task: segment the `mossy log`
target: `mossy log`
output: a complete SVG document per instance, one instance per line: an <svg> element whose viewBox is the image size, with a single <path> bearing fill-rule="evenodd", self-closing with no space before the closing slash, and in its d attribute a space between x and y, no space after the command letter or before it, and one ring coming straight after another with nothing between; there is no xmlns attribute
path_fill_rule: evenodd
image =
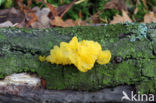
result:
<svg viewBox="0 0 156 103"><path fill-rule="evenodd" d="M58 90L62 89L81 90L93 91L108 87L113 87L124 84L129 85L135 85L138 90L143 93L155 92L156 84L156 28L156 24L138 24L129 23L125 24L108 25L95 27L77 27L65 28L43 29L29 29L7 28L0 28L0 78L4 78L7 74L8 75L12 73L22 72L26 72L37 73L40 77L45 79L47 84L47 89L53 89ZM45 56L49 55L49 51L53 48L54 45L59 45L59 43L63 41L67 42L71 40L73 36L77 36L79 40L91 40L99 42L104 50L109 49L112 54L111 63L104 65L95 64L93 69L85 73L81 72L73 65L62 66L62 65L51 64L47 62L39 62L39 56Z"/></svg>

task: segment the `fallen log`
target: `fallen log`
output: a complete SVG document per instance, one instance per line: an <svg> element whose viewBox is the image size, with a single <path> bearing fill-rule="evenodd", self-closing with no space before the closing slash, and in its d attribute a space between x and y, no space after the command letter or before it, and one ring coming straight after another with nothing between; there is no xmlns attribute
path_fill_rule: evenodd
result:
<svg viewBox="0 0 156 103"><path fill-rule="evenodd" d="M6 28L0 28L0 78L4 79L4 77L13 73L26 72L32 73L36 73L40 78L44 78L46 81L46 89L61 90L68 89L73 90L77 90L94 91L109 87L113 87L124 84L129 85L134 85L139 92L144 93L155 93L156 83L156 46L156 37L155 32L156 24L138 24L129 23L125 24L108 25L95 27L77 27L65 28L43 29L28 29ZM79 40L93 40L99 42L104 50L109 49L112 54L111 63L104 65L95 64L93 69L85 73L80 72L75 66L71 65L64 66L60 65L52 64L45 62L39 62L39 56L45 55L49 55L49 51L53 48L54 45L59 45L59 43L63 41L67 42L71 40L73 36L77 36Z"/></svg>

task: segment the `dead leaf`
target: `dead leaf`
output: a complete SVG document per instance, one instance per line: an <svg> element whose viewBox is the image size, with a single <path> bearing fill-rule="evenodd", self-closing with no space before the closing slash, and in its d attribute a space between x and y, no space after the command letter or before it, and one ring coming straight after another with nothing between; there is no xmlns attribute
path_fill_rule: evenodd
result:
<svg viewBox="0 0 156 103"><path fill-rule="evenodd" d="M35 13L38 18L38 22L40 22L44 27L45 28L50 27L50 20L48 16L49 12L50 14L50 9L48 8L42 8L40 11L40 9L35 12L37 13ZM36 9L38 9L37 7Z"/></svg>
<svg viewBox="0 0 156 103"><path fill-rule="evenodd" d="M147 2L146 0L142 0L143 3L146 9L148 9Z"/></svg>
<svg viewBox="0 0 156 103"><path fill-rule="evenodd" d="M125 0L112 0L110 1L104 5L104 9L115 9L120 11L123 10L127 11L127 7L125 3Z"/></svg>
<svg viewBox="0 0 156 103"><path fill-rule="evenodd" d="M80 18L75 21L75 25L84 26L88 25L87 24L87 22L86 21L82 21Z"/></svg>
<svg viewBox="0 0 156 103"><path fill-rule="evenodd" d="M64 25L64 23L62 19L59 17L57 16L53 19L55 20L50 20L50 24L53 26L59 26Z"/></svg>
<svg viewBox="0 0 156 103"><path fill-rule="evenodd" d="M58 16L58 15L57 11L55 7L48 3L46 3L46 4L50 10L52 14L54 17Z"/></svg>
<svg viewBox="0 0 156 103"><path fill-rule="evenodd" d="M117 14L117 15L113 17L113 20L109 23L112 24L121 23L125 23L126 21L131 22L132 22L132 21L128 15L128 13L126 11L122 10L122 16L121 16Z"/></svg>
<svg viewBox="0 0 156 103"><path fill-rule="evenodd" d="M0 27L13 27L13 23L9 21L5 21L5 22L0 24Z"/></svg>
<svg viewBox="0 0 156 103"><path fill-rule="evenodd" d="M65 14L68 10L69 12L69 10L74 4L77 0L73 0L75 1L71 1L73 2L71 3L66 7L64 11L60 16L62 18Z"/></svg>
<svg viewBox="0 0 156 103"><path fill-rule="evenodd" d="M57 16L61 17L62 18L65 14L65 13L69 11L69 10L74 4L77 0L73 0L75 1L72 1L72 3L63 5L56 8ZM54 16L52 12L49 14L49 18L52 20L53 20L55 16Z"/></svg>
<svg viewBox="0 0 156 103"><path fill-rule="evenodd" d="M82 21L80 18L75 21L71 19L69 19L65 21L61 20L63 19L61 18L57 16L57 18L56 16L54 20L50 20L50 24L53 26L64 27L70 27L78 25L85 26L87 25L87 22L86 21Z"/></svg>
<svg viewBox="0 0 156 103"><path fill-rule="evenodd" d="M76 1L75 4L79 4L85 1L86 0L78 0L80 1Z"/></svg>
<svg viewBox="0 0 156 103"><path fill-rule="evenodd" d="M155 14L156 12L156 7L153 7L152 10Z"/></svg>
<svg viewBox="0 0 156 103"><path fill-rule="evenodd" d="M28 7L31 7L32 3L32 0L29 0L27 1Z"/></svg>
<svg viewBox="0 0 156 103"><path fill-rule="evenodd" d="M137 7L134 11L134 14L137 14L138 13L138 9Z"/></svg>
<svg viewBox="0 0 156 103"><path fill-rule="evenodd" d="M39 18L35 15L35 11L33 11L29 6L31 5L31 1L32 0L28 1L28 6L24 4L24 0L16 0L17 5L19 6L20 10L24 12L25 16L25 17L28 22L26 26L27 27L31 26L32 24L33 23L37 21L38 19Z"/></svg>
<svg viewBox="0 0 156 103"><path fill-rule="evenodd" d="M41 23L37 21L38 22L33 22L31 25L32 28L50 28L41 24L43 23Z"/></svg>
<svg viewBox="0 0 156 103"><path fill-rule="evenodd" d="M64 27L68 27L75 26L75 25L74 21L70 19L71 20L66 20L65 22L62 20L63 19L58 16L57 16L53 19L55 20L50 20L50 24L53 26Z"/></svg>
<svg viewBox="0 0 156 103"><path fill-rule="evenodd" d="M156 21L156 17L154 13L155 12L151 12L147 13L144 17L144 22L146 23L150 23L154 21Z"/></svg>
<svg viewBox="0 0 156 103"><path fill-rule="evenodd" d="M75 21L72 20L72 19L68 19L63 23L65 23L64 27L70 27L75 26Z"/></svg>
<svg viewBox="0 0 156 103"><path fill-rule="evenodd" d="M101 23L100 22L100 20L99 13L96 13L89 18L93 24Z"/></svg>
<svg viewBox="0 0 156 103"><path fill-rule="evenodd" d="M62 0L60 0L60 4L63 4L65 2Z"/></svg>
<svg viewBox="0 0 156 103"><path fill-rule="evenodd" d="M13 24L18 23L20 23L24 21L25 19L25 17L23 13L18 10L14 8L12 8L8 9L0 10L0 23L2 23L6 21L9 21L13 23Z"/></svg>
<svg viewBox="0 0 156 103"><path fill-rule="evenodd" d="M43 4L47 5L47 6L50 10L53 16L54 17L58 16L58 11L57 13L56 7L55 7L51 4L46 1L47 0L42 1L44 0L36 0L34 1L39 2Z"/></svg>
<svg viewBox="0 0 156 103"><path fill-rule="evenodd" d="M36 16L34 12L30 12L29 14L28 12L28 16L32 18L29 20L27 25L25 26L27 27L31 26L34 22L38 21L38 17Z"/></svg>

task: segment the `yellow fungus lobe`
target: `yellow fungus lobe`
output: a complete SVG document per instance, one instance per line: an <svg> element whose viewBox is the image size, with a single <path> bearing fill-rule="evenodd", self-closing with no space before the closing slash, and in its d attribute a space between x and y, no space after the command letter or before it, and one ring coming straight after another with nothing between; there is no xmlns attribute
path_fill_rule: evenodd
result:
<svg viewBox="0 0 156 103"><path fill-rule="evenodd" d="M96 62L100 64L105 64L109 63L109 62L111 58L111 52L108 50L102 51L101 45L97 42L86 40L80 41L79 43L77 37L73 37L71 41L69 43L63 42L60 43L60 47L56 46L50 51L50 55L47 57L43 57L41 56L39 57L40 61L47 61L53 64L53 63L58 64L66 65L70 64L74 64L81 72L86 72L91 69L92 69L95 63Z"/></svg>

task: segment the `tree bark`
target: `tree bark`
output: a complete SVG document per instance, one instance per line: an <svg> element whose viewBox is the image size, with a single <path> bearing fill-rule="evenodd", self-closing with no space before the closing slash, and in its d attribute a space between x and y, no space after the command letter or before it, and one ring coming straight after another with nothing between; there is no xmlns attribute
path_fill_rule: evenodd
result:
<svg viewBox="0 0 156 103"><path fill-rule="evenodd" d="M26 88L21 91L20 92L18 95L10 95L6 94L0 95L0 103L85 103L92 102L96 103L103 102L101 103L116 102L121 102L122 95L123 97L122 91L125 91L130 97L131 90L133 90L133 87L131 86L119 86L115 88L109 88L103 89L99 91L94 92L80 91L63 90L61 91L53 90L49 90L37 89L33 90ZM124 102L128 102L127 100L123 100Z"/></svg>
<svg viewBox="0 0 156 103"><path fill-rule="evenodd" d="M108 25L96 27L81 27L65 28L43 29L28 29L6 28L0 28L0 77L3 78L7 75L14 73L21 72L26 72L37 73L40 77L45 79L47 84L47 89L63 90L62 89L78 90L95 91L103 88L112 87L125 84L128 85L134 85L137 89L143 93L155 92L156 74L155 76L156 70L156 35L155 37L156 29L155 31L156 24L147 24L145 25L141 24L137 24L127 23L129 24L124 24ZM78 71L77 68L72 65L65 66L52 64L45 62L40 62L38 57L43 55L47 56L54 45L59 45L59 43L63 41L67 42L70 41L73 36L77 36L79 40L93 40L99 42L104 50L109 49L112 54L111 62L107 65L103 65L95 64L93 69L85 73Z"/></svg>

